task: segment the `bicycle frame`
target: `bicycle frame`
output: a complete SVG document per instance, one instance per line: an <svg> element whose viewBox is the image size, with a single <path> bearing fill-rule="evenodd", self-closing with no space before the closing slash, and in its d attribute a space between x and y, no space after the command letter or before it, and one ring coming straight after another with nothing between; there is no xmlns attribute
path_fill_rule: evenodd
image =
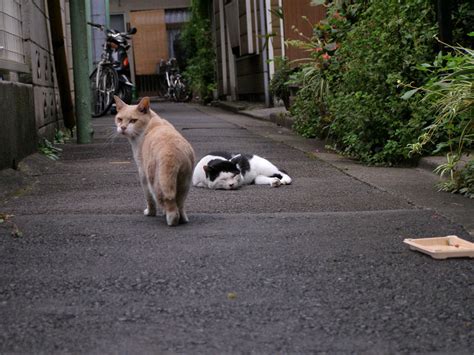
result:
<svg viewBox="0 0 474 355"><path fill-rule="evenodd" d="M106 38L103 44L100 59L95 64L95 68L93 72L90 76L90 81L93 97L92 108L93 116L98 117L105 114L113 104L113 95L117 95L126 102L130 104L132 97L132 89L133 85L128 78L129 72L129 65L127 51L130 47L127 41L131 39L130 36L136 33L136 29L133 28L126 32L120 32L108 28L103 25L88 22L89 25L98 29L106 34Z"/></svg>
<svg viewBox="0 0 474 355"><path fill-rule="evenodd" d="M108 64L112 64L108 57L109 57L109 55L107 49L107 42L104 42L101 55L101 59L97 64L96 87L97 86L98 88L99 80L100 76L103 65Z"/></svg>

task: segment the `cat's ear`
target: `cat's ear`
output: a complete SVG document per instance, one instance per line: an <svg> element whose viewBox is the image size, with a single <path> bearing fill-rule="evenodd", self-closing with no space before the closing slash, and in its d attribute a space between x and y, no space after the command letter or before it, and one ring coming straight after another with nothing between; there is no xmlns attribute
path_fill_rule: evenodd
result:
<svg viewBox="0 0 474 355"><path fill-rule="evenodd" d="M116 106L117 111L119 111L127 105L118 97L119 96L114 95L114 98Z"/></svg>
<svg viewBox="0 0 474 355"><path fill-rule="evenodd" d="M210 171L212 168L207 165L204 165L203 168L204 171L206 176L208 176Z"/></svg>
<svg viewBox="0 0 474 355"><path fill-rule="evenodd" d="M145 114L146 114L149 112L150 108L150 101L149 97L144 97L140 102L137 107L137 110L142 113Z"/></svg>

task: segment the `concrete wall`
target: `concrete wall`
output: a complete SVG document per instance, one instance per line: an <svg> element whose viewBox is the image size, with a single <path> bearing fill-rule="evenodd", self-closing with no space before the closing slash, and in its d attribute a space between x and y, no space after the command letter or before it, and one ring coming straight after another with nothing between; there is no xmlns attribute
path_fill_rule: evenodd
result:
<svg viewBox="0 0 474 355"><path fill-rule="evenodd" d="M62 128L62 113L60 107L60 101L53 55L46 1L38 0L25 2L22 9L23 23L23 33L26 57L31 69L31 82L33 86L36 126L39 136L52 140L56 130Z"/></svg>
<svg viewBox="0 0 474 355"><path fill-rule="evenodd" d="M37 148L38 138L44 138L53 141L56 130L64 128L55 66L48 13L48 0L24 0L17 2L21 12L15 15L20 17L22 42L24 57L24 68L15 69L3 77L10 81L0 81L0 110L1 114L0 125L0 169L14 167L22 158L34 152ZM66 31L68 26L66 22L68 5L67 0L61 0L61 7ZM0 29L0 36L11 31L9 22L5 22L6 27ZM70 35L66 32L66 44L70 46ZM5 70L0 61L0 70Z"/></svg>
<svg viewBox="0 0 474 355"><path fill-rule="evenodd" d="M10 82L0 81L0 110L2 118L0 120L0 169L9 168L16 168L17 164L25 157L35 152L37 145L36 125L34 112L33 91L33 86L31 85Z"/></svg>

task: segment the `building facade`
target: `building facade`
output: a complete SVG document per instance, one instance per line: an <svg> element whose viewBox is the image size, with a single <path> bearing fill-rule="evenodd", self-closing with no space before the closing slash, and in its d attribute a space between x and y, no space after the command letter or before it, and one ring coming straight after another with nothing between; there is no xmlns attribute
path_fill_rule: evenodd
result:
<svg viewBox="0 0 474 355"><path fill-rule="evenodd" d="M22 158L36 151L39 138L44 137L52 140L56 130L63 128L63 123L53 50L47 4L45 0L5 0L0 2L0 145L0 169L4 168L15 167ZM70 48L70 40L68 24L68 2L64 0L58 0L63 20L64 44ZM73 62L69 61L71 68Z"/></svg>
<svg viewBox="0 0 474 355"><path fill-rule="evenodd" d="M269 92L269 83L275 72L275 57L285 56L292 60L304 57L305 53L293 48L288 48L284 42L288 39L297 38L296 28L305 35L311 36L312 30L310 23L315 23L325 16L324 6L311 6L311 0L213 0L213 30L215 38L217 61L217 79L218 85L217 94L219 98L229 100L264 101L267 106L271 105L271 96ZM304 21L303 16L309 19Z"/></svg>
<svg viewBox="0 0 474 355"><path fill-rule="evenodd" d="M69 95L74 98L74 85L69 0L0 0L0 169L16 167L19 161L38 149L38 144L43 138L53 141L56 132L65 127L60 94L64 94L64 90L59 90L58 77L63 84L66 79ZM174 54L172 50L177 31L189 17L190 0L136 0L132 1L120 0L88 0L84 2L88 20L120 30L137 27L138 31L132 43L134 47L129 54L132 70L132 79L139 79L139 75L155 74L160 58L166 59ZM88 66L88 72L92 71L95 63L99 60L105 38L105 34L88 26L89 63L80 63ZM55 52L58 48L63 51L65 59L60 68L56 68L55 59ZM60 21L53 23L50 11L60 13ZM60 39L57 32L50 29L59 23L62 30Z"/></svg>
<svg viewBox="0 0 474 355"><path fill-rule="evenodd" d="M158 73L160 61L165 61L178 55L175 51L176 43L179 39L179 34L182 27L189 20L191 0L162 0L158 1L144 0L125 1L121 0L110 0L110 15L111 27L124 30L133 27L137 28L137 32L133 37L133 45L129 53L132 71L132 82L136 83L138 94L142 95L155 96L160 94Z"/></svg>

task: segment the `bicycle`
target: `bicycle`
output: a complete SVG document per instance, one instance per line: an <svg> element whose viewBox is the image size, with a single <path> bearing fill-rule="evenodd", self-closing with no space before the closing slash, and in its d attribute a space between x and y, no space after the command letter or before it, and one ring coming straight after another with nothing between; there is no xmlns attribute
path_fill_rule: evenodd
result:
<svg viewBox="0 0 474 355"><path fill-rule="evenodd" d="M161 59L160 66L160 71L164 69L164 74L166 89L166 97L177 102L185 102L191 100L191 93L184 81L183 77L179 72L175 58L172 58L165 62Z"/></svg>
<svg viewBox="0 0 474 355"><path fill-rule="evenodd" d="M98 29L106 33L106 40L104 44L100 60L97 64L90 76L91 94L91 109L93 117L99 117L107 113L114 101L112 96L117 95L125 102L129 104L131 102L133 85L129 79L129 64L127 51L130 47L127 40L131 39L130 35L136 34L136 29L134 28L127 32L120 32L108 28L103 25L88 22L89 25Z"/></svg>

